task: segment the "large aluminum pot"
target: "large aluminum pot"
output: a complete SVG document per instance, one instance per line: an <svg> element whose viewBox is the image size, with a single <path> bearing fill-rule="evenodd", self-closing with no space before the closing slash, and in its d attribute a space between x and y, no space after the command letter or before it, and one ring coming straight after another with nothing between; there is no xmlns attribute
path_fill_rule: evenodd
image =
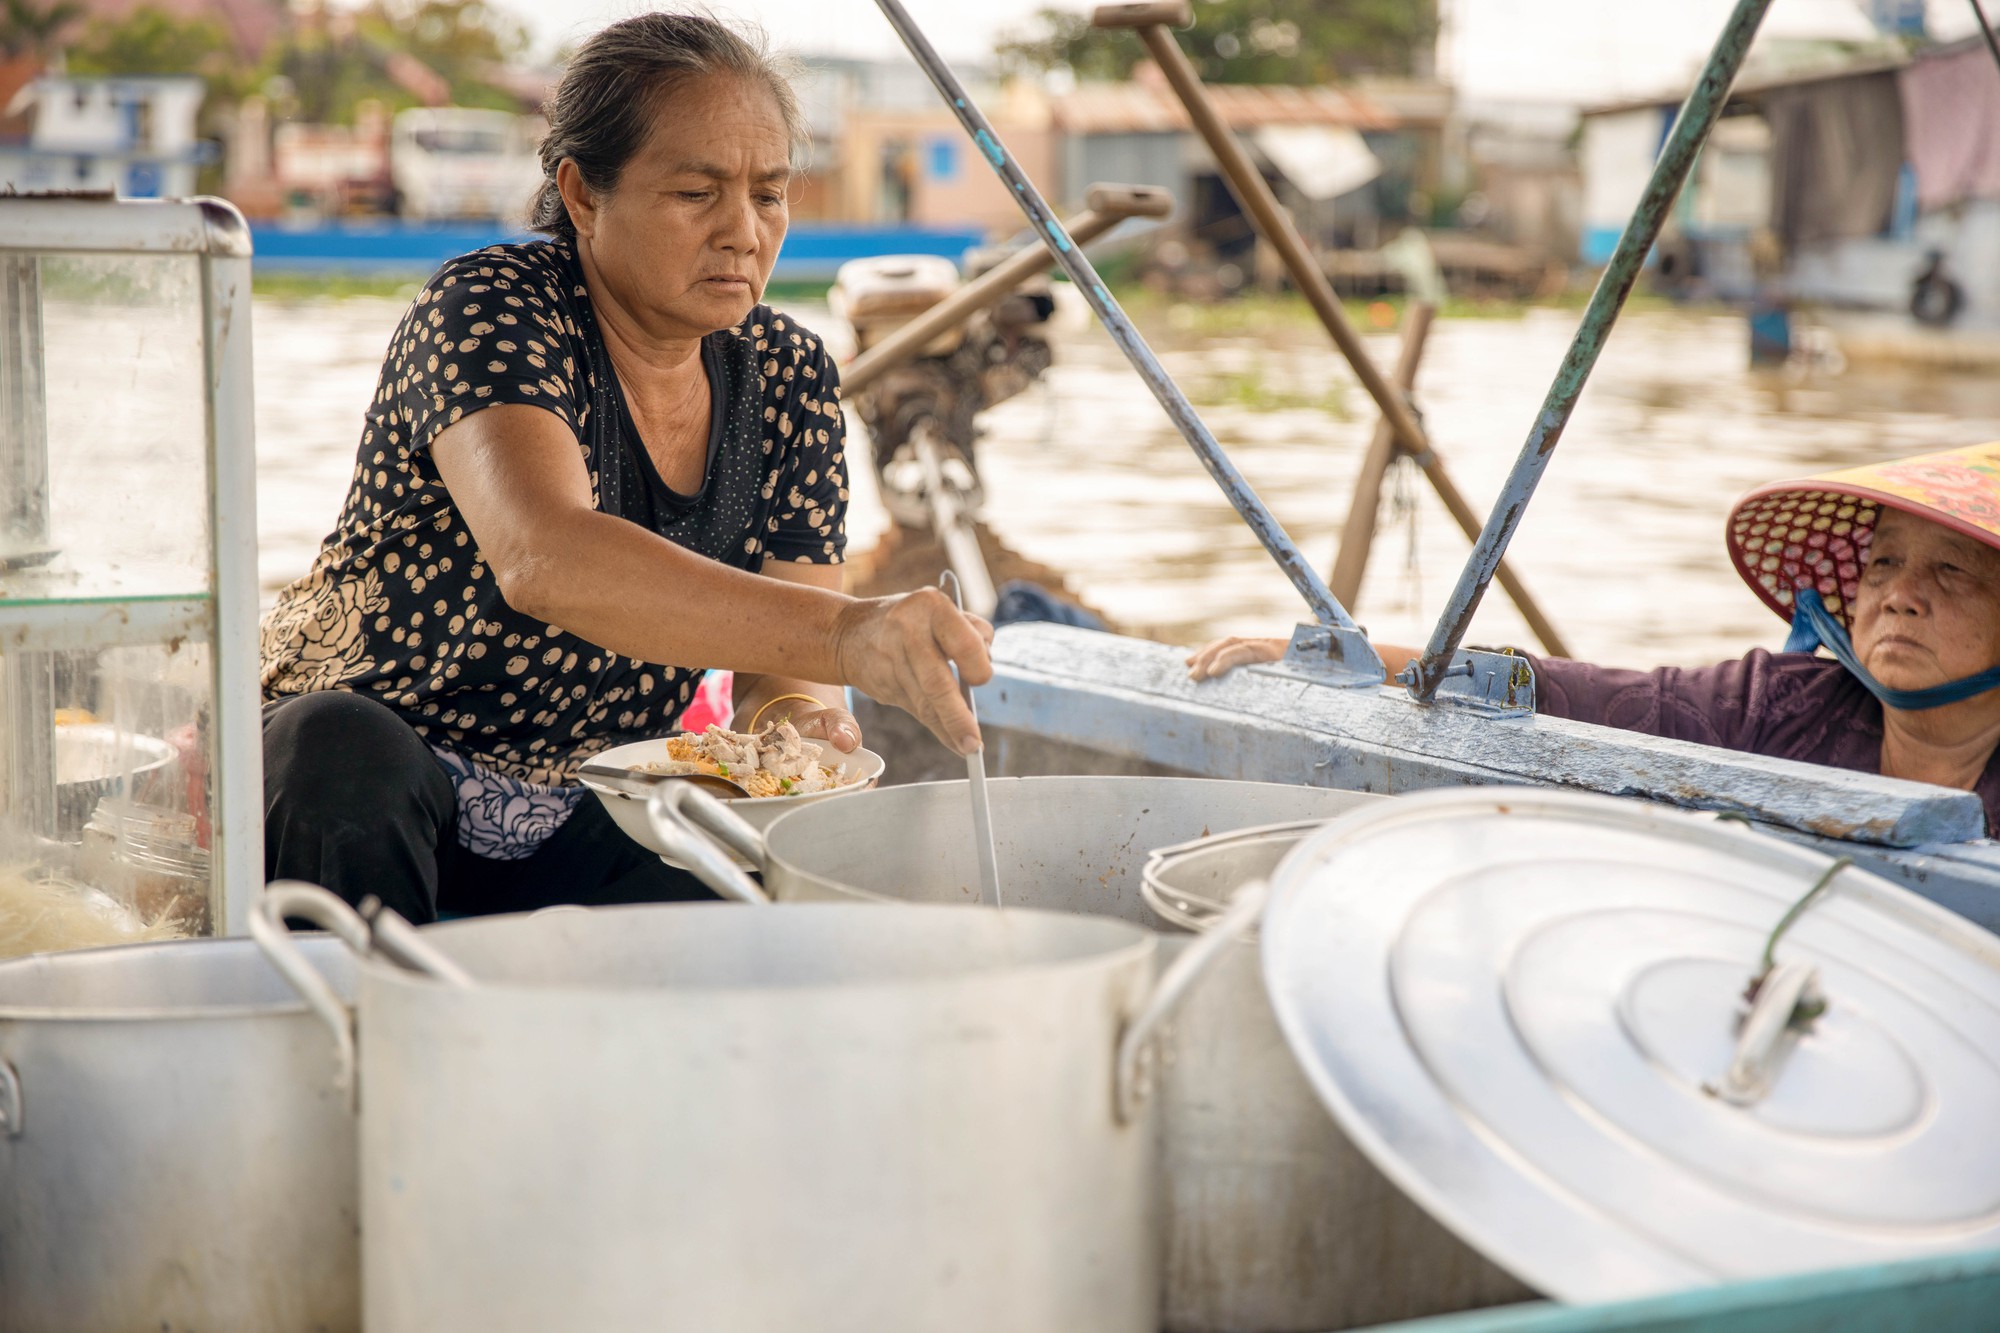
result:
<svg viewBox="0 0 2000 1333"><path fill-rule="evenodd" d="M10 1333L150 1333L162 1329L233 1333L293 1330L340 1333L360 1328L355 1125L349 1093L334 1084L334 1045L324 1027L248 940L192 940L28 957L0 964L0 1326ZM354 974L343 946L314 938L301 946L340 990L351 994Z"/></svg>
<svg viewBox="0 0 2000 1333"><path fill-rule="evenodd" d="M547 912L412 930L389 913L375 916L377 952L363 965L359 1004L364 1302L369 1333L441 1330L853 1330L858 1333L1157 1329L1160 1261L1146 1054L1151 1033L1216 949L1189 953L1154 986L1155 941L1127 923L1057 914L824 904L777 912L729 903ZM337 923L350 910L320 889L273 885L253 912L252 931L341 1033L350 1019L291 951L284 915Z"/></svg>
<svg viewBox="0 0 2000 1333"><path fill-rule="evenodd" d="M1270 1008L1255 947L1231 946L1181 1011L1161 1078L1162 1183L1168 1239L1164 1321L1173 1333L1309 1333L1466 1308L1526 1295L1404 1200L1349 1144L1298 1069ZM1145 777L1027 777L989 781L996 851L1005 904L1111 916L1160 929L1168 924L1149 908L1142 880L1153 849L1273 821L1321 821L1383 798L1319 788L1218 780ZM759 836L700 793L676 788L657 804L678 855L728 896L747 897L757 891L703 840L709 834L762 867L764 889L777 900L977 901L980 889L966 782L946 782L883 789L784 814ZM1188 947L1191 937L1171 927L1161 946L1169 959ZM1227 870L1230 891L1252 876L1238 864ZM1267 873L1290 843L1282 843L1259 864Z"/></svg>

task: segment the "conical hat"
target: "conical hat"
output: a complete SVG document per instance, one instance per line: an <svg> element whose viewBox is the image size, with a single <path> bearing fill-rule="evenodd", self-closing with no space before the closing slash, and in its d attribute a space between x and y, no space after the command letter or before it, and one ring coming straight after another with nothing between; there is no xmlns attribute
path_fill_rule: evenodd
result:
<svg viewBox="0 0 2000 1333"><path fill-rule="evenodd" d="M1883 508L1898 510L1935 522L2000 549L2000 441L1776 483L1755 489L1737 502L1728 526L1729 552L1740 575L1774 612L1789 621L1796 590L1816 587L1829 611L1847 624L1874 529Z"/></svg>

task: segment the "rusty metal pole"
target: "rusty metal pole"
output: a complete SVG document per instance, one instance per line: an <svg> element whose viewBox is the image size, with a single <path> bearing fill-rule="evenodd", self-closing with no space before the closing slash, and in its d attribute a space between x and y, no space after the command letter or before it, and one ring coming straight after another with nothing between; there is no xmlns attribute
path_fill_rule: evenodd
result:
<svg viewBox="0 0 2000 1333"><path fill-rule="evenodd" d="M1733 84L1772 0L1738 0L1679 113L1655 162L1652 175L1593 293L1575 334L1481 534L1418 663L1398 677L1418 702L1429 702L1447 674L1473 618L1578 403L1589 376L1714 124L1720 119Z"/></svg>
<svg viewBox="0 0 2000 1333"><path fill-rule="evenodd" d="M1094 27L1135 29L1212 153L1238 203L1249 213L1259 233L1277 251L1291 277L1379 409L1392 424L1404 448L1415 456L1428 448L1423 431L1407 403L1376 367L1347 318L1334 290L1262 174L1221 119L1193 67L1165 25L1192 21L1186 5L1179 2L1103 5L1092 14Z"/></svg>
<svg viewBox="0 0 2000 1333"><path fill-rule="evenodd" d="M1330 282L1259 170L1216 111L1195 69L1168 29L1193 21L1186 0L1146 0L1102 6L1093 12L1093 27L1135 29L1162 71L1216 161L1232 193L1260 233L1278 253L1292 279L1388 423L1400 448L1418 462L1450 515L1469 539L1478 541L1485 526L1448 475L1403 394L1382 375L1348 321ZM1503 562L1495 575L1544 649L1554 656L1568 656L1566 644L1512 568Z"/></svg>
<svg viewBox="0 0 2000 1333"><path fill-rule="evenodd" d="M1337 597L1352 610L1356 605L1376 533L1381 490L1387 470L1399 453L1393 426L1385 416L1378 423L1358 477L1328 582ZM1399 359L1394 374L1395 387L1406 394L1413 386L1436 307L1420 300L1407 307Z"/></svg>
<svg viewBox="0 0 2000 1333"><path fill-rule="evenodd" d="M851 360L840 373L843 394L850 396L860 393L883 374L915 358L934 339L1002 299L1023 282L1057 263L1045 236L1020 248L987 272L979 276ZM1086 210L1064 224L1073 244L1085 244L1101 237L1129 217L1165 218L1172 212L1172 193L1156 187L1100 184L1091 186L1086 196Z"/></svg>

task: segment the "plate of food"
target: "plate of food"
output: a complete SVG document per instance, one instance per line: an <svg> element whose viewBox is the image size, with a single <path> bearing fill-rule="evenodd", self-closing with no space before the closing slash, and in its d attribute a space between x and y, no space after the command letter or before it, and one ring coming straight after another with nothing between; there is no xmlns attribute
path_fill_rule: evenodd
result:
<svg viewBox="0 0 2000 1333"><path fill-rule="evenodd" d="M726 788L715 792L729 800L733 811L761 830L786 811L802 804L865 790L875 785L886 766L882 756L864 748L842 753L827 742L801 736L789 722L778 722L750 735L710 725L703 733L683 733L616 747L591 757L589 767L622 770L635 780L662 775L703 774L726 779L741 792L729 796ZM645 799L591 780L587 773L584 780L626 834L654 852L665 853L647 817Z"/></svg>

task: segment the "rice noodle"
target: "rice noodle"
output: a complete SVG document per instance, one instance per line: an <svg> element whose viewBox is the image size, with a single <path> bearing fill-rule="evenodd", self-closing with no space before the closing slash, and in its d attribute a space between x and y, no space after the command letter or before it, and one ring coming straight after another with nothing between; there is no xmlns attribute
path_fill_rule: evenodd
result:
<svg viewBox="0 0 2000 1333"><path fill-rule="evenodd" d="M149 921L96 888L60 878L30 878L25 866L0 866L0 959L47 952L186 938L189 933L179 920L165 915Z"/></svg>

